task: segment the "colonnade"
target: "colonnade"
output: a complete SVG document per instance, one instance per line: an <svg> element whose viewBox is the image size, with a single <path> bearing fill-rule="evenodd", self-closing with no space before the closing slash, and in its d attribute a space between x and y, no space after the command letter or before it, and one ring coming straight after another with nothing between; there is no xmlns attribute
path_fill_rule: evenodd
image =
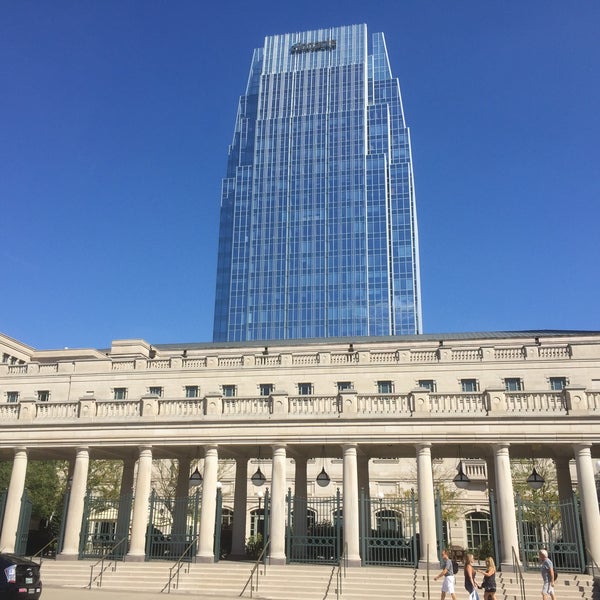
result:
<svg viewBox="0 0 600 600"><path fill-rule="evenodd" d="M498 563L505 568L513 568L512 548L518 549L518 539L514 492L510 464L510 444L492 444L492 457L488 462L488 485L496 493L499 552ZM358 444L349 443L341 446L343 465L343 498L344 540L349 566L360 566L359 489L369 489L368 459L360 453ZM153 450L151 446L138 447L137 476L134 481L134 459L125 461L121 484L121 493L134 488L134 498L128 551L125 560L145 561L146 536L149 514L149 498L151 491ZM431 443L423 443L415 446L417 477L418 515L420 542L419 566L438 564ZM600 516L590 444L578 444L571 447L576 466L583 531L589 552L596 562L600 562ZM70 476L71 481L62 548L59 559L77 559L87 484L90 449L82 446L75 449ZM273 564L285 564L286 504L286 471L288 447L285 443L271 445L272 453L270 539L270 559ZM200 562L214 562L213 550L218 482L219 445L204 446L204 464L201 514L196 559ZM0 547L7 553L14 549L28 460L28 448L20 447L15 449L0 541ZM246 512L248 467L247 460L238 460L236 464L232 554L243 555ZM556 460L558 490L561 500L570 498L572 488L569 467L569 456ZM299 497L307 487L307 458L295 457L295 490ZM176 494L187 495L189 459L181 459Z"/></svg>

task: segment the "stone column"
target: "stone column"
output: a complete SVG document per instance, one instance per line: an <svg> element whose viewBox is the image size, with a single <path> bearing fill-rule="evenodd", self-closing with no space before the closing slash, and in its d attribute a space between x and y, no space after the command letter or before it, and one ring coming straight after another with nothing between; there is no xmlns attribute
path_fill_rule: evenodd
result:
<svg viewBox="0 0 600 600"><path fill-rule="evenodd" d="M234 515L232 527L232 557L241 559L245 557L245 544L247 513L248 467L248 456L244 456L236 458L236 463L234 501Z"/></svg>
<svg viewBox="0 0 600 600"><path fill-rule="evenodd" d="M139 454L137 476L135 491L131 531L130 549L126 557L127 561L145 561L145 556L146 534L148 525L149 509L149 500L151 489L152 465L152 448L149 446L139 448Z"/></svg>
<svg viewBox="0 0 600 600"><path fill-rule="evenodd" d="M581 518L583 526L584 538L592 558L596 563L600 563L600 535L597 534L600 530L600 513L596 491L594 475L594 469L591 454L591 444L579 444L574 447L578 481L579 494L581 505Z"/></svg>
<svg viewBox="0 0 600 600"><path fill-rule="evenodd" d="M295 459L295 479L294 492L293 515L293 528L295 536L305 536L307 533L307 505L308 489L307 466L307 458L304 456L297 456Z"/></svg>
<svg viewBox="0 0 600 600"><path fill-rule="evenodd" d="M28 457L26 448L16 448L14 456L10 480L6 500L4 516L0 540L0 550L7 553L11 553L15 551L16 538L22 502L22 498L25 490L25 481L28 461Z"/></svg>
<svg viewBox="0 0 600 600"><path fill-rule="evenodd" d="M80 447L76 449L76 454L68 505L62 551L58 558L61 559L74 560L78 559L81 528L85 502L85 498L89 465L89 449L86 447Z"/></svg>
<svg viewBox="0 0 600 600"><path fill-rule="evenodd" d="M569 466L569 457L561 457L556 459L556 466L557 482L561 512L562 534L564 541L574 543L577 539L577 535L575 519L573 513L573 490Z"/></svg>
<svg viewBox="0 0 600 600"><path fill-rule="evenodd" d="M121 479L119 505L118 512L116 532L116 541L129 537L129 525L131 517L131 510L133 498L133 489L135 466L135 459L128 457L123 462L123 470ZM127 552L127 543L125 542L118 548L122 552Z"/></svg>
<svg viewBox="0 0 600 600"><path fill-rule="evenodd" d="M494 447L495 455L495 466L497 482L496 491L497 504L498 508L499 550L498 564L503 571L513 571L512 547L517 555L519 550L515 506L515 500L510 463L509 444L499 444Z"/></svg>
<svg viewBox="0 0 600 600"><path fill-rule="evenodd" d="M359 499L358 480L357 457L357 448L356 444L345 444L342 446L343 454L343 511L344 541L347 551L348 566L360 566L361 562L359 546Z"/></svg>
<svg viewBox="0 0 600 600"><path fill-rule="evenodd" d="M427 565L438 568L439 562L437 555L437 539L435 521L435 502L431 450L431 444L426 443L416 446L417 472L419 540L419 568L427 568Z"/></svg>
<svg viewBox="0 0 600 600"><path fill-rule="evenodd" d="M205 450L202 496L202 505L200 519L200 529L197 561L206 563L214 562L214 537L216 518L216 501L218 470L218 446L208 446Z"/></svg>
<svg viewBox="0 0 600 600"><path fill-rule="evenodd" d="M285 553L285 517L286 513L285 509L286 503L286 447L282 444L273 445L272 485L270 525L270 536L271 542L269 555L271 564L285 564L286 560Z"/></svg>
<svg viewBox="0 0 600 600"><path fill-rule="evenodd" d="M186 456L178 458L178 473L175 494L175 502L173 518L172 541L176 542L176 550L177 556L180 556L187 546L186 532L187 524L187 516L189 501L190 484L189 480L191 459Z"/></svg>

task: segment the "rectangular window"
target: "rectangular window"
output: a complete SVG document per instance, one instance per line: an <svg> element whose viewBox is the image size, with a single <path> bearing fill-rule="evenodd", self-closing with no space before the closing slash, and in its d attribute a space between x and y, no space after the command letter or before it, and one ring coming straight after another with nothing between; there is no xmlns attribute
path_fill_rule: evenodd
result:
<svg viewBox="0 0 600 600"><path fill-rule="evenodd" d="M236 386L234 385L223 385L222 388L222 393L224 397L235 397L236 395Z"/></svg>
<svg viewBox="0 0 600 600"><path fill-rule="evenodd" d="M477 392L478 390L478 383L476 379L461 379L461 391L464 392Z"/></svg>
<svg viewBox="0 0 600 600"><path fill-rule="evenodd" d="M163 395L163 387L159 386L152 386L150 387L149 388L149 394L159 396L157 397L162 397Z"/></svg>
<svg viewBox="0 0 600 600"><path fill-rule="evenodd" d="M127 398L127 388L114 388L113 393L113 398L116 400L123 400Z"/></svg>
<svg viewBox="0 0 600 600"><path fill-rule="evenodd" d="M313 388L312 383L299 383L298 386L298 391L299 395L312 395L313 391Z"/></svg>
<svg viewBox="0 0 600 600"><path fill-rule="evenodd" d="M265 384L260 384L259 387L259 392L260 396L270 396L274 389L274 385L269 383Z"/></svg>
<svg viewBox="0 0 600 600"><path fill-rule="evenodd" d="M7 394L7 402L15 403L18 402L19 398L19 392L17 391L8 391Z"/></svg>
<svg viewBox="0 0 600 600"><path fill-rule="evenodd" d="M523 390L523 384L521 378L505 378L504 381L506 391L517 392Z"/></svg>
<svg viewBox="0 0 600 600"><path fill-rule="evenodd" d="M550 389L554 391L561 391L566 387L568 382L566 377L550 377L549 379L550 385Z"/></svg>
<svg viewBox="0 0 600 600"><path fill-rule="evenodd" d="M198 386L185 386L185 397L188 398L197 398L199 395L199 390Z"/></svg>
<svg viewBox="0 0 600 600"><path fill-rule="evenodd" d="M348 381L340 381L338 382L337 383L337 387L338 391L351 390L353 389L353 385L352 382Z"/></svg>
<svg viewBox="0 0 600 600"><path fill-rule="evenodd" d="M389 394L393 393L393 388L392 381L388 381L387 380L383 381L378 381L377 383L378 393L381 394Z"/></svg>
<svg viewBox="0 0 600 600"><path fill-rule="evenodd" d="M427 379L425 380L419 380L418 383L418 387L425 389L431 393L435 392L436 390L436 384L435 380Z"/></svg>
<svg viewBox="0 0 600 600"><path fill-rule="evenodd" d="M49 401L49 397L50 393L48 390L39 390L37 393L37 398L38 402L45 402Z"/></svg>

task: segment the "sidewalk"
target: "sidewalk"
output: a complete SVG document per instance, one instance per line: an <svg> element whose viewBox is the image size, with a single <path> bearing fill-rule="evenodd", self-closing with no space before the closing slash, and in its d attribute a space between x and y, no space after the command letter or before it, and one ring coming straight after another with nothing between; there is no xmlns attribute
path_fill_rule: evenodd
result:
<svg viewBox="0 0 600 600"><path fill-rule="evenodd" d="M54 587L44 587L41 596L41 600L160 600L166 600L170 598L180 598L190 600L239 600L239 596L225 595L203 595L200 590L196 593L191 594L175 593L150 593L142 591L138 592L111 590L107 590Z"/></svg>

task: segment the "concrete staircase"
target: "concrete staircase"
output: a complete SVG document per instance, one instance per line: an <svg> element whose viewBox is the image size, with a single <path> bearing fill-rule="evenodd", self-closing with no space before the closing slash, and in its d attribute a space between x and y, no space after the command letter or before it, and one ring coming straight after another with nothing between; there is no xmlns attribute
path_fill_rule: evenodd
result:
<svg viewBox="0 0 600 600"><path fill-rule="evenodd" d="M428 586L427 571L390 567L347 568L341 591L343 600L426 600L439 598L441 582L434 582L433 577L437 572L431 572ZM328 599L336 599L337 581L333 567L324 565L292 565L268 566L264 575L262 565L258 588L253 590L253 598L260 600L322 600L329 585ZM173 581L171 595L190 595L202 593L202 597L237 598L248 579L253 564L249 562L222 561L215 564L190 563L188 572L181 571L178 585ZM120 562L109 566L103 574L101 589L146 592L161 592L168 580L171 563L155 561L142 563ZM45 586L85 588L89 585L91 561L47 561L42 564L42 580ZM557 598L561 600L599 600L600 596L594 595L592 576L561 572L556 586ZM497 600L521 600L518 581L513 573L498 573ZM525 573L525 600L541 598L541 578L539 573ZM462 585L462 576L457 577L457 597L467 597ZM243 597L250 598L249 586ZM94 588L99 581L95 576ZM98 566L94 572L98 576Z"/></svg>
<svg viewBox="0 0 600 600"><path fill-rule="evenodd" d="M596 600L597 596L594 595L593 579L590 575L570 573L566 573L561 571L556 582L555 591L558 600ZM506 600L521 600L519 584L516 574L510 573L500 573L497 580L503 595L496 593L497 597ZM541 597L541 592L542 582L541 575L537 572L528 572L524 574L525 592L525 599Z"/></svg>

